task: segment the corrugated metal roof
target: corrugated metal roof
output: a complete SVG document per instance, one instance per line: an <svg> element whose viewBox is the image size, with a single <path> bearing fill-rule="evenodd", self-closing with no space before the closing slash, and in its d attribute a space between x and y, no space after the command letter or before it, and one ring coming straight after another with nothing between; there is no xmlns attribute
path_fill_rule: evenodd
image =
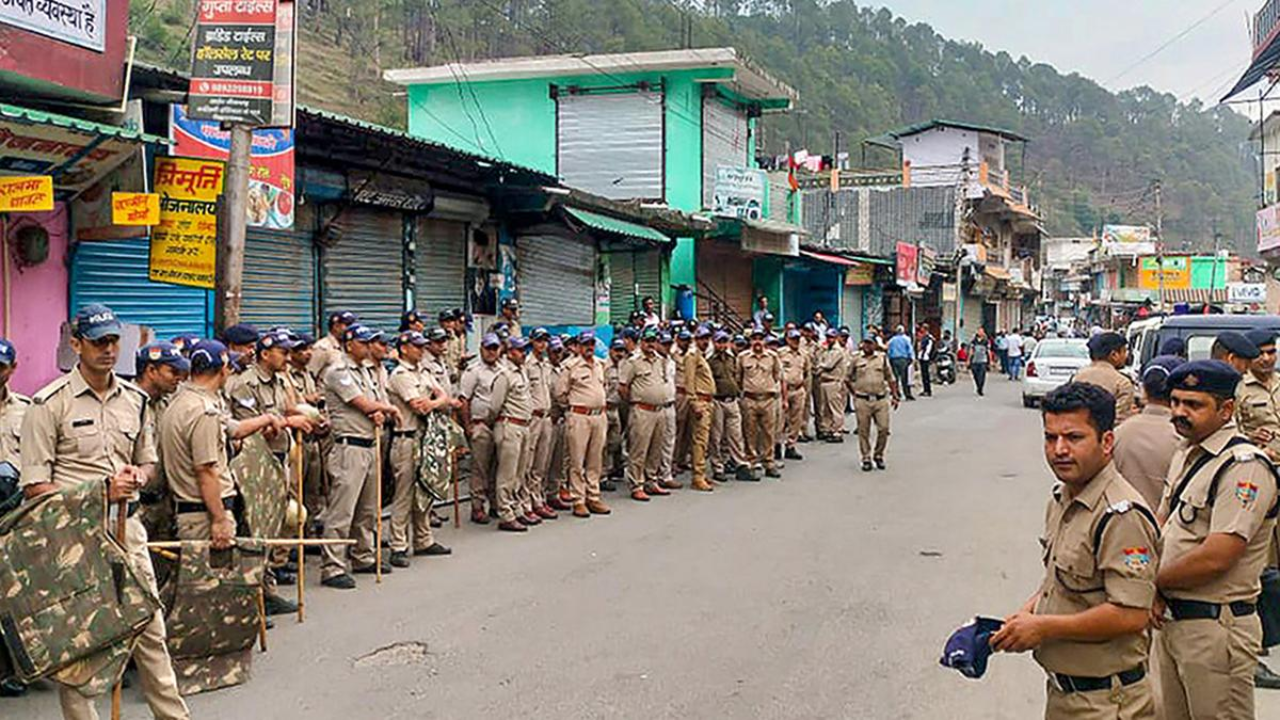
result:
<svg viewBox="0 0 1280 720"><path fill-rule="evenodd" d="M671 242L670 238L655 229L593 212L571 207L564 207L565 211L588 226L601 231L624 236L663 244L667 244Z"/></svg>
<svg viewBox="0 0 1280 720"><path fill-rule="evenodd" d="M1028 142L1027 138L1011 130L982 124L942 119L934 119L917 123L886 133L886 135L895 138L906 137L939 127L951 127L959 129L995 134L1009 140L1021 142Z"/></svg>
<svg viewBox="0 0 1280 720"><path fill-rule="evenodd" d="M31 125L50 125L90 135L99 135L117 138L124 140L134 140L157 145L167 145L171 142L164 138L145 134L140 130L99 123L73 117L0 103L0 118Z"/></svg>

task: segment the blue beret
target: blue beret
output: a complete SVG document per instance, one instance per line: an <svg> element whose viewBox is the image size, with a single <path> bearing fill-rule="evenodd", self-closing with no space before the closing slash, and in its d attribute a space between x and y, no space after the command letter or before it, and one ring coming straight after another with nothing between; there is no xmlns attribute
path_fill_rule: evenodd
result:
<svg viewBox="0 0 1280 720"><path fill-rule="evenodd" d="M304 349L313 346L316 342L314 337L310 334L305 332L297 334L296 339L296 344L295 349Z"/></svg>
<svg viewBox="0 0 1280 720"><path fill-rule="evenodd" d="M738 334L733 337L733 341L735 345L742 346L747 344L747 340L742 334Z"/></svg>
<svg viewBox="0 0 1280 720"><path fill-rule="evenodd" d="M1198 360L1184 363L1171 372L1167 382L1170 389L1205 392L1222 397L1233 397L1237 385L1241 379L1241 375L1230 365L1220 360Z"/></svg>
<svg viewBox="0 0 1280 720"><path fill-rule="evenodd" d="M227 328L223 331L222 341L229 345L234 345L253 344L258 342L260 335L259 331L254 326L246 324L238 324Z"/></svg>
<svg viewBox="0 0 1280 720"><path fill-rule="evenodd" d="M119 337L122 333L122 324L114 312L107 306L100 304L88 304L79 309L74 320L74 333L77 337L92 340L97 340L107 336L114 336Z"/></svg>
<svg viewBox="0 0 1280 720"><path fill-rule="evenodd" d="M1272 330L1260 329L1250 330L1246 335L1247 339L1255 345L1260 350L1263 346L1276 344L1276 332Z"/></svg>
<svg viewBox="0 0 1280 720"><path fill-rule="evenodd" d="M1092 358L1102 358L1119 349L1128 344L1123 335L1112 331L1105 331L1096 334L1089 338L1087 342L1087 347Z"/></svg>
<svg viewBox="0 0 1280 720"><path fill-rule="evenodd" d="M1258 346L1242 333L1235 331L1224 331L1217 335L1216 342L1221 344L1227 351L1242 358L1253 360L1260 356Z"/></svg>
<svg viewBox="0 0 1280 720"><path fill-rule="evenodd" d="M677 337L680 340L690 340L694 337L687 329L683 329L678 332Z"/></svg>
<svg viewBox="0 0 1280 720"><path fill-rule="evenodd" d="M171 338L170 342L181 351L187 353L201 339L198 335L190 334L181 334Z"/></svg>
<svg viewBox="0 0 1280 720"><path fill-rule="evenodd" d="M995 618L976 617L974 620L959 628L950 636L945 645L940 664L957 670L967 677L973 679L981 678L985 673L989 658L992 653L990 642L992 635L1003 626L1003 621Z"/></svg>
<svg viewBox="0 0 1280 720"><path fill-rule="evenodd" d="M639 333L635 328L631 327L627 327L622 330L622 337L625 339L630 339L635 340L639 338Z"/></svg>
<svg viewBox="0 0 1280 720"><path fill-rule="evenodd" d="M10 342L0 337L0 364L11 366L16 363L16 349Z"/></svg>

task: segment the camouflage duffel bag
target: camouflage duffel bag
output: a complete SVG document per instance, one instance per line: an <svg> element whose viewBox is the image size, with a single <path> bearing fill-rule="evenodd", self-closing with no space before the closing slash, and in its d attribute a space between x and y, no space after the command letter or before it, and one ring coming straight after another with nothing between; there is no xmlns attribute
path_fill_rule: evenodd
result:
<svg viewBox="0 0 1280 720"><path fill-rule="evenodd" d="M82 691L93 695L119 677L134 642L159 608L159 602L129 564L128 552L106 531L106 487L96 480L68 490L51 493L29 502L0 521L0 678L15 677L27 683L49 676L72 687L84 687Z"/></svg>
<svg viewBox="0 0 1280 720"><path fill-rule="evenodd" d="M253 646L259 631L258 599L266 564L266 552L262 543L241 538L228 550L212 550L207 543L182 543L177 572L164 592L169 610L166 618L168 645L181 693L187 695L241 684L249 679Z"/></svg>

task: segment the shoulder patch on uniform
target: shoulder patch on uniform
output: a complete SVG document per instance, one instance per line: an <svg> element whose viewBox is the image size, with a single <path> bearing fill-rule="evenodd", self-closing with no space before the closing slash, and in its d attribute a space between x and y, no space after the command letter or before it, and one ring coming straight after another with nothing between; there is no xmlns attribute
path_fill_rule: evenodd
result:
<svg viewBox="0 0 1280 720"><path fill-rule="evenodd" d="M1110 505L1107 509L1107 513L1122 514L1134 509L1134 503L1130 500L1122 500Z"/></svg>
<svg viewBox="0 0 1280 720"><path fill-rule="evenodd" d="M1257 499L1259 488L1256 484L1248 481L1241 480L1236 483L1235 496L1243 506L1247 507L1253 503Z"/></svg>
<svg viewBox="0 0 1280 720"><path fill-rule="evenodd" d="M1140 570L1148 566L1151 560L1149 547L1141 546L1127 547L1123 549L1124 561L1127 567L1134 570Z"/></svg>
<svg viewBox="0 0 1280 720"><path fill-rule="evenodd" d="M250 394L234 398L239 405L247 409L251 410L256 408L256 398Z"/></svg>
<svg viewBox="0 0 1280 720"><path fill-rule="evenodd" d="M1250 447L1241 447L1233 450L1233 455L1235 463L1243 463L1261 459L1263 456L1260 450Z"/></svg>
<svg viewBox="0 0 1280 720"><path fill-rule="evenodd" d="M38 404L42 404L59 391L68 386L69 382L69 376L65 375L51 382L35 394L32 399L33 403Z"/></svg>

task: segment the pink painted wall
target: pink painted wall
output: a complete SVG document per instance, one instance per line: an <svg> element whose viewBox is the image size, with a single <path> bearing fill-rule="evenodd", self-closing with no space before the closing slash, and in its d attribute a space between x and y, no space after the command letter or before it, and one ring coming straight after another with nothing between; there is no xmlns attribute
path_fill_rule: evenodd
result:
<svg viewBox="0 0 1280 720"><path fill-rule="evenodd" d="M9 326L4 328L4 292L0 291L0 336L6 337L17 347L18 368L10 384L18 393L31 394L60 374L55 361L61 325L68 317L68 212L65 204L59 202L53 211L45 213L15 214L7 216L7 227L12 230L34 219L48 230L50 238L49 258L41 264L19 270L14 259L15 255L10 244L9 277L0 277L0 290L7 284L12 306L9 310Z"/></svg>

